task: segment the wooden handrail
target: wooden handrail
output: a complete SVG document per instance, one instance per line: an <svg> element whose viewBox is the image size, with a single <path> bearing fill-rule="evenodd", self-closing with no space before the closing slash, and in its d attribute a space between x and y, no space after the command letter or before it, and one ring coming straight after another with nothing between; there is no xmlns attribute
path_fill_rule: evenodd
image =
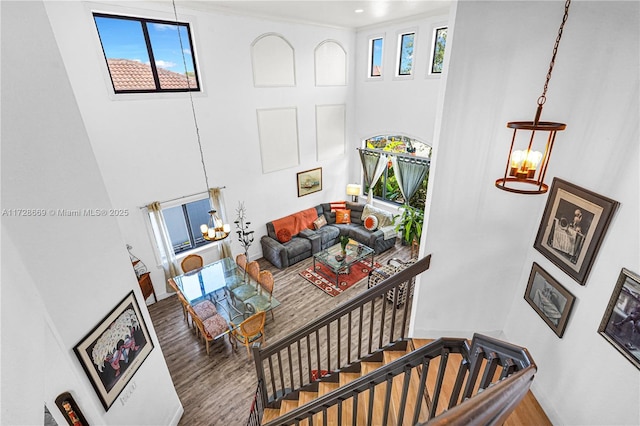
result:
<svg viewBox="0 0 640 426"><path fill-rule="evenodd" d="M501 424L527 393L536 370L535 366L527 350L489 337L475 334L470 349L466 340L462 338L442 338L415 350L388 364L381 366L372 372L279 417L264 426L291 425L309 418L317 413L324 412L326 417L327 409L336 405L340 407L343 402L357 395L370 390L375 386L384 382L391 383L394 377L404 374L407 387L406 377L413 369L422 368L420 380L424 386L430 360L440 357L446 359L450 353L458 353L462 355L464 364L471 364L474 368L484 363L484 370L492 375L495 370L491 364L482 360L496 359L495 364L508 371L513 364L519 371L509 374L503 379L485 388L481 384L477 394L457 404L458 396L455 389L451 396L450 409L435 417L435 408L439 395L439 386L431 396L431 408L429 425L485 425ZM417 420L420 402L425 396L423 386L413 401L408 400L407 393L403 392L403 399L400 404L403 413L405 406L413 407L413 417ZM466 384L474 389L477 384L478 376L468 375ZM441 360L438 375L440 380L445 373L446 363ZM389 398L385 402L384 413L389 411ZM351 410L357 410L356 403Z"/></svg>
<svg viewBox="0 0 640 426"><path fill-rule="evenodd" d="M403 307L397 309L400 291L410 291L410 284L415 276L429 268L431 256L428 255L350 300L343 303L334 309L282 339L264 348L253 345L253 355L258 380L264 385L263 393L265 405L279 399L287 392L299 390L313 382L309 376L312 371L324 371L335 372L384 348L405 340L410 304L405 302ZM384 296L389 292L394 292L392 307L388 307ZM403 321L401 326L395 327L396 319Z"/></svg>

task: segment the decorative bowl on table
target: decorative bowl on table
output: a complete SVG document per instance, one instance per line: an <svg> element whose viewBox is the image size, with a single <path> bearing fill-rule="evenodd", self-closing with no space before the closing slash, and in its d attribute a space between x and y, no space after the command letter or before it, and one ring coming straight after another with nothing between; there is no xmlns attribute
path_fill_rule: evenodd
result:
<svg viewBox="0 0 640 426"><path fill-rule="evenodd" d="M339 262L342 262L345 258L346 257L340 254L339 255L335 255L335 260Z"/></svg>

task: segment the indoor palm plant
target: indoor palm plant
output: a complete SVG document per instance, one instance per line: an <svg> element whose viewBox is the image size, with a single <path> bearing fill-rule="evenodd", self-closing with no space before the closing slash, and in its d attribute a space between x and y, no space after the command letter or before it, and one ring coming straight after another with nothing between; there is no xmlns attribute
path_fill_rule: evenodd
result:
<svg viewBox="0 0 640 426"><path fill-rule="evenodd" d="M402 207L404 212L400 215L400 219L396 226L396 231L400 231L403 245L412 245L412 254L415 247L419 245L422 232L422 228L424 219L424 211L406 204Z"/></svg>

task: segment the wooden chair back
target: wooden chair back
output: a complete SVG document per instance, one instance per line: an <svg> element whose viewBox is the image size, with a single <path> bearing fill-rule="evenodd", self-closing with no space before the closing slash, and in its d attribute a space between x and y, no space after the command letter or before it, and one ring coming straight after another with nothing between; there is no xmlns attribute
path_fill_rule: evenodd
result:
<svg viewBox="0 0 640 426"><path fill-rule="evenodd" d="M203 259L201 256L194 254L190 254L183 259L181 263L181 267L184 273L197 269L203 266Z"/></svg>
<svg viewBox="0 0 640 426"><path fill-rule="evenodd" d="M247 264L247 258L245 254L238 254L236 257L236 263L241 269L246 270Z"/></svg>
<svg viewBox="0 0 640 426"><path fill-rule="evenodd" d="M260 284L260 292L262 295L262 290L267 291L269 298L269 302L271 299L274 287L274 279L272 274L269 270L260 271L258 283Z"/></svg>
<svg viewBox="0 0 640 426"><path fill-rule="evenodd" d="M250 317L242 322L239 327L240 328L240 332L244 337L249 338L253 337L259 334L264 334L264 329L266 318L266 314L264 311L260 311Z"/></svg>
<svg viewBox="0 0 640 426"><path fill-rule="evenodd" d="M246 269L249 276L251 280L258 282L259 279L260 269L259 263L256 261L252 261L247 264L247 269Z"/></svg>

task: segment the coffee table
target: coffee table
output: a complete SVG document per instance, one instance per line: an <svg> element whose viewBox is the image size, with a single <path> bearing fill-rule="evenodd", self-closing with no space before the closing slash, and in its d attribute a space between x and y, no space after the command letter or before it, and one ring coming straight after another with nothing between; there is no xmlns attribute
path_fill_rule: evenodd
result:
<svg viewBox="0 0 640 426"><path fill-rule="evenodd" d="M336 286L339 287L339 278L340 274L348 274L352 265L365 258L371 255L371 268L374 268L374 261L375 251L371 248L352 239L346 246L346 255L343 259L341 244L339 243L317 253L313 255L313 265L314 271L319 268L316 262L323 264L329 268L332 272L336 274Z"/></svg>

